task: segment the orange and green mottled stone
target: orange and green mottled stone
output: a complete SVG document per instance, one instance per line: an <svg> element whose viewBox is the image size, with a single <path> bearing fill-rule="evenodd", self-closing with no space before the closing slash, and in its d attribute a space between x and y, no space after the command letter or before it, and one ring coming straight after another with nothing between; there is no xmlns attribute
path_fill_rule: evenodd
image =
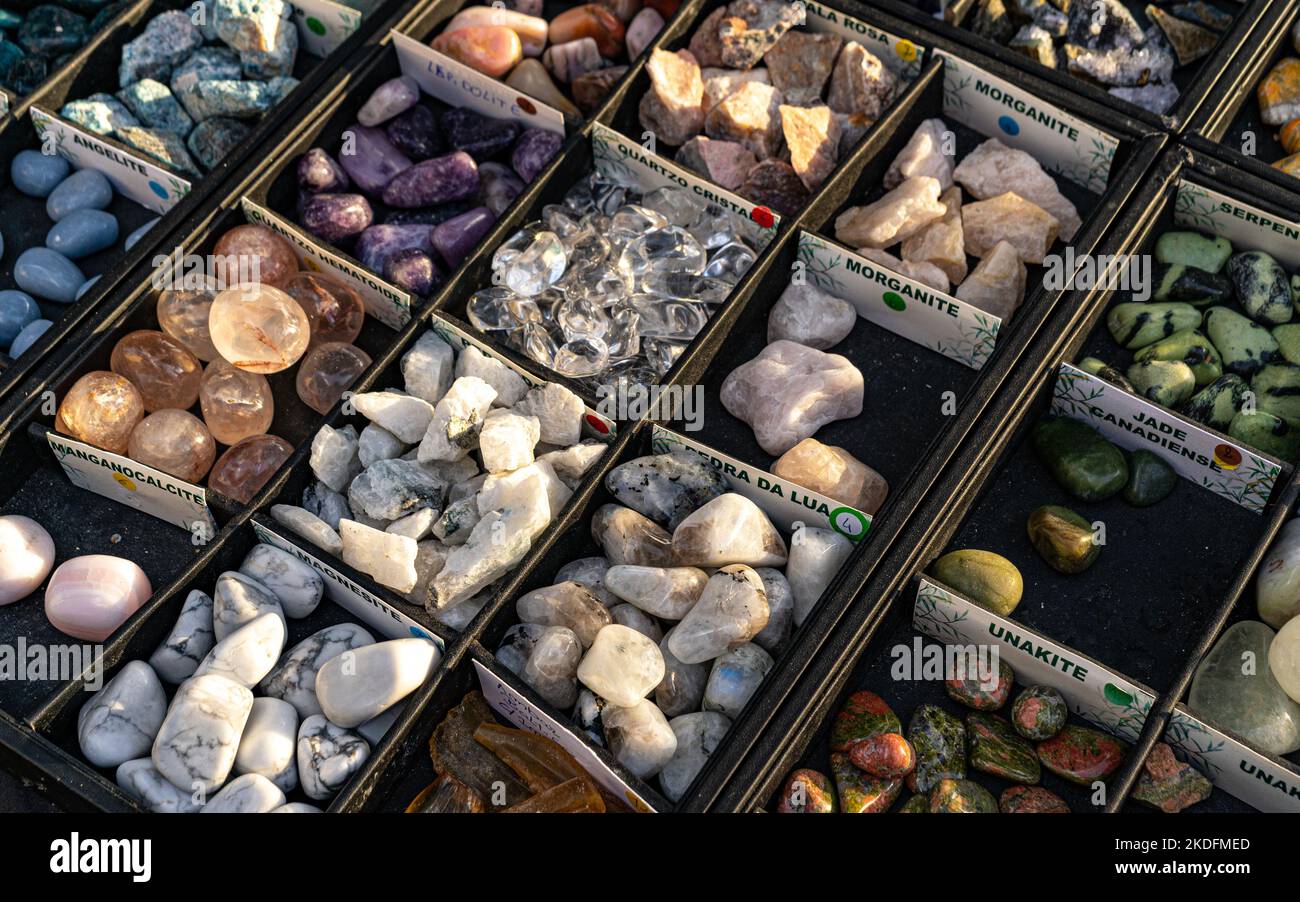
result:
<svg viewBox="0 0 1300 902"><path fill-rule="evenodd" d="M1029 786L1013 786L1004 791L999 800L999 809L1001 813L1058 813L1067 814L1071 813L1067 803L1054 793L1041 787Z"/></svg>
<svg viewBox="0 0 1300 902"><path fill-rule="evenodd" d="M1167 813L1176 813L1209 797L1213 785L1203 775L1190 765L1177 760L1172 749L1167 743L1162 742L1154 745L1143 766L1143 770L1132 796L1137 800Z"/></svg>
<svg viewBox="0 0 1300 902"><path fill-rule="evenodd" d="M841 709L836 715L830 731L830 751L835 752L847 752L852 743L882 733L902 733L901 723L890 707L881 697L870 691L864 690L850 695Z"/></svg>
<svg viewBox="0 0 1300 902"><path fill-rule="evenodd" d="M1011 722L1016 731L1024 738L1035 741L1050 739L1064 727L1068 716L1068 708L1062 695L1052 687L1041 685L1026 687L1019 693L1011 709Z"/></svg>
<svg viewBox="0 0 1300 902"><path fill-rule="evenodd" d="M871 777L856 767L846 754L835 752L830 755L831 772L834 778L841 811L845 813L882 813L888 810L897 799L901 791L903 781L899 779L883 779Z"/></svg>
<svg viewBox="0 0 1300 902"><path fill-rule="evenodd" d="M942 779L960 779L966 776L965 728L960 720L940 708L930 705L922 705L913 713L906 734L916 753L917 763L915 770L908 778L908 786L921 793L928 793Z"/></svg>
<svg viewBox="0 0 1300 902"><path fill-rule="evenodd" d="M848 753L851 761L858 767L870 775L885 778L902 778L913 770L916 762L915 753L910 743L899 733L883 733L852 743Z"/></svg>
<svg viewBox="0 0 1300 902"><path fill-rule="evenodd" d="M834 788L829 778L816 770L801 768L792 772L783 787L777 809L779 813L834 813L837 809Z"/></svg>
<svg viewBox="0 0 1300 902"><path fill-rule="evenodd" d="M929 796L917 794L912 796L899 808L898 813L929 813Z"/></svg>
<svg viewBox="0 0 1300 902"><path fill-rule="evenodd" d="M1114 737L1094 729L1069 725L1054 737L1039 744L1037 748L1038 757L1043 767L1066 780L1081 785L1087 785L1110 776L1122 763L1126 750L1126 745Z"/></svg>
<svg viewBox="0 0 1300 902"><path fill-rule="evenodd" d="M998 809L997 802L986 789L973 781L962 779L944 779L939 781L930 795L929 804L929 813L996 813Z"/></svg>
<svg viewBox="0 0 1300 902"><path fill-rule="evenodd" d="M952 678L945 680L945 688L949 697L968 707L980 711L993 711L1002 707L1009 697L1014 683L1014 671L1004 662L999 661L997 674L992 686L986 686L978 673L959 674Z"/></svg>
<svg viewBox="0 0 1300 902"><path fill-rule="evenodd" d="M1034 784L1041 779L1041 766L1033 747L1015 732L1009 721L990 714L973 712L967 715L966 722L970 767L975 770L1003 778L1017 783Z"/></svg>

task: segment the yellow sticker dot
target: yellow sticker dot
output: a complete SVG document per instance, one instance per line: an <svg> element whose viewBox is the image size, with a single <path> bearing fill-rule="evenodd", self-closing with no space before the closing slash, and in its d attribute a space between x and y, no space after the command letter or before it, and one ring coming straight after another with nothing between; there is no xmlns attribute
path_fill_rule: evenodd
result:
<svg viewBox="0 0 1300 902"><path fill-rule="evenodd" d="M895 52L902 60L910 62L917 58L918 52L917 48L913 43L905 39L899 41L895 46Z"/></svg>
<svg viewBox="0 0 1300 902"><path fill-rule="evenodd" d="M136 485L132 480L123 474L114 472L112 475L115 481L116 481L124 488L132 492L136 491Z"/></svg>

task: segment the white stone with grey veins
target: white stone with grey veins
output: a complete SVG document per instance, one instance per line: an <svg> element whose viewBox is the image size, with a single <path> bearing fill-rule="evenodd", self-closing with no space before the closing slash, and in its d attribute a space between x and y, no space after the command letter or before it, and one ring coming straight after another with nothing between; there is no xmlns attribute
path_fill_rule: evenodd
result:
<svg viewBox="0 0 1300 902"><path fill-rule="evenodd" d="M351 518L351 513L345 497L317 480L304 490L302 508L323 522L332 530L337 531L338 521L342 518Z"/></svg>
<svg viewBox="0 0 1300 902"><path fill-rule="evenodd" d="M624 564L644 566L667 567L673 565L672 538L664 529L643 515L621 505L607 504L602 506L592 515L590 527L593 538L603 551L611 565Z"/></svg>
<svg viewBox="0 0 1300 902"><path fill-rule="evenodd" d="M369 757L370 747L364 739L355 733L330 722L323 715L315 715L304 720L299 729L297 747L298 770L303 790L308 797L317 800L327 800L333 797L361 767Z"/></svg>
<svg viewBox="0 0 1300 902"><path fill-rule="evenodd" d="M624 602L609 609L615 623L628 627L647 637L657 645L663 639L663 632L657 621L652 617L633 605Z"/></svg>
<svg viewBox="0 0 1300 902"><path fill-rule="evenodd" d="M452 347L433 331L425 332L402 358L400 364L406 391L410 394L435 405L446 393L452 383L455 364L455 356Z"/></svg>
<svg viewBox="0 0 1300 902"><path fill-rule="evenodd" d="M791 536L789 560L784 573L794 596L793 620L796 627L801 626L829 584L853 551L853 543L840 534L830 530L804 526Z"/></svg>
<svg viewBox="0 0 1300 902"><path fill-rule="evenodd" d="M368 467L378 461L401 457L407 451L407 446L391 432L374 423L368 423L361 432L358 441L358 457L363 468Z"/></svg>
<svg viewBox="0 0 1300 902"><path fill-rule="evenodd" d="M437 514L443 509L449 484L416 461L388 459L375 462L353 479L348 489L349 506L354 513L363 513L375 519L391 521L396 520L422 509L431 509Z"/></svg>
<svg viewBox="0 0 1300 902"><path fill-rule="evenodd" d="M285 793L265 776L257 773L248 773L234 779L224 786L202 809L202 813L221 813L244 814L268 813L286 804Z"/></svg>
<svg viewBox="0 0 1300 902"><path fill-rule="evenodd" d="M742 564L724 566L711 576L698 602L672 632L668 647L674 656L684 663L699 664L713 659L727 651L749 642L766 626L769 612L762 581L754 570Z"/></svg>
<svg viewBox="0 0 1300 902"><path fill-rule="evenodd" d="M609 706L604 710L602 720L609 749L620 763L642 779L654 776L671 760L676 750L677 740L665 716L655 704L646 699L641 699L634 706L624 707Z"/></svg>
<svg viewBox="0 0 1300 902"><path fill-rule="evenodd" d="M361 464L358 457L359 439L356 429L350 425L338 430L324 424L318 431L312 440L309 464L316 477L334 491L342 492L355 475L361 471Z"/></svg>
<svg viewBox="0 0 1300 902"><path fill-rule="evenodd" d="M779 654L792 634L794 625L794 596L790 584L783 573L775 568L761 567L755 569L762 580L769 609L768 623L752 641L773 655Z"/></svg>
<svg viewBox="0 0 1300 902"><path fill-rule="evenodd" d="M622 504L672 529L695 510L730 490L727 481L707 460L693 452L682 450L669 453L636 458L612 469L605 478L606 488Z"/></svg>
<svg viewBox="0 0 1300 902"><path fill-rule="evenodd" d="M513 471L532 464L534 460L534 449L540 438L540 422L537 417L518 413L502 408L498 408L488 412L479 435L479 450L484 469L493 474Z"/></svg>
<svg viewBox="0 0 1300 902"><path fill-rule="evenodd" d="M159 773L177 786L201 791L209 795L222 785L232 769L240 737L252 708L253 696L249 689L223 676L209 674L192 678L179 687L153 745L152 760Z"/></svg>
<svg viewBox="0 0 1300 902"><path fill-rule="evenodd" d="M659 773L660 786L669 801L679 802L731 727L731 721L723 714L713 711L692 712L674 718L668 722L677 740L676 749L672 758Z"/></svg>
<svg viewBox="0 0 1300 902"><path fill-rule="evenodd" d="M235 571L225 571L218 577L213 594L214 601L213 620L215 638L219 643L240 628L264 613L274 613L284 622L284 612L278 599L268 587L248 575ZM287 636L287 623L284 630Z"/></svg>
<svg viewBox="0 0 1300 902"><path fill-rule="evenodd" d="M261 681L274 667L287 639L287 629L283 617L275 611L266 611L219 641L197 669L196 676L215 674L222 675L250 689Z"/></svg>
<svg viewBox="0 0 1300 902"><path fill-rule="evenodd" d="M292 802L275 809L269 813L324 813L322 809L308 803Z"/></svg>
<svg viewBox="0 0 1300 902"><path fill-rule="evenodd" d="M199 664L215 644L215 635L213 629L213 599L201 590L191 590L182 607L180 616L167 637L151 656L148 663L163 681L177 685L192 676Z"/></svg>
<svg viewBox="0 0 1300 902"><path fill-rule="evenodd" d="M167 780L155 767L150 757L144 757L122 763L116 770L115 781L126 794L154 813L194 813L201 810L202 805L195 801L191 792L180 789Z"/></svg>
<svg viewBox="0 0 1300 902"><path fill-rule="evenodd" d="M664 660L655 642L631 628L618 624L610 624L599 631L577 669L578 680L598 695L617 706L626 707L637 704L661 682L665 674Z"/></svg>
<svg viewBox="0 0 1300 902"><path fill-rule="evenodd" d="M530 389L513 407L516 412L537 417L540 424L540 439L543 443L561 446L573 446L580 442L585 405L579 397L567 388L554 383L548 383L542 386Z"/></svg>
<svg viewBox="0 0 1300 902"><path fill-rule="evenodd" d="M517 623L508 628L496 652L496 659L511 672L518 676L521 675L529 657L538 640L548 627L541 624L529 623Z"/></svg>
<svg viewBox="0 0 1300 902"><path fill-rule="evenodd" d="M583 647L576 634L565 626L548 626L536 639L519 678L536 691L542 698L555 707L564 710L569 709L576 701L578 689L576 672L583 653Z"/></svg>
<svg viewBox="0 0 1300 902"><path fill-rule="evenodd" d="M282 504L273 504L270 509L272 518L298 536L319 548L336 556L342 552L342 542L338 532L322 519L300 507Z"/></svg>
<svg viewBox="0 0 1300 902"><path fill-rule="evenodd" d="M665 635L660 645L666 668L665 676L655 691L654 702L666 716L672 717L698 710L702 700L710 669L704 664L686 664L672 654L669 644L675 631L676 626Z"/></svg>
<svg viewBox="0 0 1300 902"><path fill-rule="evenodd" d="M492 404L499 407L512 407L522 399L529 390L527 382L515 371L503 363L484 354L477 347L469 346L462 351L457 359L454 372L457 378L472 377L483 380L496 391Z"/></svg>
<svg viewBox="0 0 1300 902"><path fill-rule="evenodd" d="M774 664L772 657L760 647L752 643L747 643L720 656L714 661L706 687L702 704L705 711L717 711L734 720L741 712Z"/></svg>
<svg viewBox="0 0 1300 902"><path fill-rule="evenodd" d="M436 644L428 639L412 637L373 643L332 659L319 668L316 683L316 694L324 715L335 725L352 729L377 716L419 688L428 678L441 659L441 654Z"/></svg>
<svg viewBox="0 0 1300 902"><path fill-rule="evenodd" d="M435 407L425 431L419 439L418 460L422 462L435 461L454 461L465 457L469 450L477 446L482 423L497 396L495 389L484 380L473 377L459 377Z"/></svg>
<svg viewBox="0 0 1300 902"><path fill-rule="evenodd" d="M555 573L554 582L572 581L584 585L608 607L616 606L622 599L607 589L604 581L611 564L602 556L593 556L578 559L567 563Z"/></svg>
<svg viewBox="0 0 1300 902"><path fill-rule="evenodd" d="M352 520L340 520L340 535L342 542L342 557L345 563L369 575L382 585L401 593L409 592L416 584L418 577L415 565L418 554L418 542L408 537L383 531Z"/></svg>
<svg viewBox="0 0 1300 902"><path fill-rule="evenodd" d="M330 660L346 652L374 643L374 637L361 626L350 623L342 623L320 630L298 643L285 654L271 672L259 685L259 691L267 696L283 700L291 704L302 719L323 713L315 692L317 675L321 667Z"/></svg>
<svg viewBox="0 0 1300 902"><path fill-rule="evenodd" d="M78 743L83 754L94 766L103 768L116 767L128 761L148 754L166 713L168 701L161 683L149 664L137 660L129 662L82 706L78 716L77 729Z"/></svg>
<svg viewBox="0 0 1300 902"><path fill-rule="evenodd" d="M777 567L786 564L787 550L784 540L763 511L752 501L738 493L727 493L711 501L687 517L674 531L671 542L673 560L677 565L714 568L732 564L745 564L751 567Z"/></svg>
<svg viewBox="0 0 1300 902"><path fill-rule="evenodd" d="M767 326L767 342L786 340L820 350L827 350L847 338L856 324L857 316L855 308L847 302L810 284L796 285L792 283L783 292L769 314Z"/></svg>
<svg viewBox="0 0 1300 902"><path fill-rule="evenodd" d="M709 579L708 573L695 567L677 567L665 568L630 565L615 565L604 574L605 585L611 593L649 614L669 620L681 620L697 602Z"/></svg>
<svg viewBox="0 0 1300 902"><path fill-rule="evenodd" d="M299 719L298 712L290 703L279 698L265 696L255 698L250 715L241 736L235 760L234 771L240 774L257 774L269 780L284 793L291 792L297 786L296 741Z"/></svg>
<svg viewBox="0 0 1300 902"><path fill-rule="evenodd" d="M319 605L324 593L324 581L322 576L308 564L295 556L273 545L259 543L247 554L238 571L251 577L270 589L279 601L286 618L299 619L309 616Z"/></svg>
<svg viewBox="0 0 1300 902"><path fill-rule="evenodd" d="M527 623L536 623L548 626L564 626L574 631L586 649L590 647L601 630L613 622L611 612L587 587L575 582L562 582L533 590L519 597L516 602L516 613L520 621Z"/></svg>
<svg viewBox="0 0 1300 902"><path fill-rule="evenodd" d="M353 407L370 421L384 428L408 445L417 443L422 439L434 412L433 404L422 398L391 389L384 391L359 393L352 396Z"/></svg>

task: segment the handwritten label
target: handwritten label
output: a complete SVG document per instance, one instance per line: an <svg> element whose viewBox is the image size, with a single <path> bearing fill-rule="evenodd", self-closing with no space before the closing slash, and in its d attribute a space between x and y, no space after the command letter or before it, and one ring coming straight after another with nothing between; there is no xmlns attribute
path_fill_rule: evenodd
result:
<svg viewBox="0 0 1300 902"><path fill-rule="evenodd" d="M319 57L326 57L358 30L364 15L356 9L328 0L293 0L294 20L298 28L300 45L307 52Z"/></svg>
<svg viewBox="0 0 1300 902"><path fill-rule="evenodd" d="M1240 740L1200 719L1180 704L1172 713L1163 738L1180 753L1179 757L1191 764L1219 788L1261 811L1277 813L1300 813L1300 770L1286 761L1280 762L1254 750Z"/></svg>
<svg viewBox="0 0 1300 902"><path fill-rule="evenodd" d="M1234 199L1224 194L1183 179L1179 182L1176 197L1174 219L1176 225L1211 233L1229 239L1235 246L1265 251L1292 269L1300 265L1300 224Z"/></svg>

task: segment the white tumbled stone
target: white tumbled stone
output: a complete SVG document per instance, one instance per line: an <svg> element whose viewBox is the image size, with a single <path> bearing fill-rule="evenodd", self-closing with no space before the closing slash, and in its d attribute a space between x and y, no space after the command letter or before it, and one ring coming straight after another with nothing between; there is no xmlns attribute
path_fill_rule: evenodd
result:
<svg viewBox="0 0 1300 902"><path fill-rule="evenodd" d="M226 571L219 575L214 588L213 628L218 644L237 630L265 613L274 613L284 622L284 612L276 595L266 586L252 577L237 571Z"/></svg>
<svg viewBox="0 0 1300 902"><path fill-rule="evenodd" d="M259 543L247 554L238 571L251 577L272 591L279 601L284 614L288 619L300 619L309 616L319 605L324 593L324 581L322 576L308 564L297 557L273 545Z"/></svg>
<svg viewBox="0 0 1300 902"><path fill-rule="evenodd" d="M792 535L785 576L792 591L794 603L793 622L796 627L801 626L829 584L853 551L853 543L840 534L830 530L803 526Z"/></svg>
<svg viewBox="0 0 1300 902"><path fill-rule="evenodd" d="M366 645L333 658L320 668L316 682L316 695L324 715L333 723L346 728L356 727L377 716L420 687L434 670L442 656L436 644L424 638L402 638Z"/></svg>
<svg viewBox="0 0 1300 902"><path fill-rule="evenodd" d="M635 705L628 707L607 706L602 713L602 722L610 751L620 763L642 779L647 779L658 773L672 758L677 748L677 739L665 716L655 704L647 699L641 699Z"/></svg>
<svg viewBox="0 0 1300 902"><path fill-rule="evenodd" d="M170 684L176 685L191 677L198 666L216 642L213 626L213 615L214 603L210 596L199 590L191 590L186 598L177 621L168 635L150 657L149 663L159 678Z"/></svg>
<svg viewBox="0 0 1300 902"><path fill-rule="evenodd" d="M673 532L671 543L673 560L677 565L712 568L733 564L745 564L752 567L785 565L787 558L787 550L784 540L763 511L745 496L729 492L712 500L685 518Z"/></svg>
<svg viewBox="0 0 1300 902"><path fill-rule="evenodd" d="M708 574L695 567L677 567L665 568L630 565L616 565L608 568L603 577L604 586L616 596L652 615L670 620L681 620L697 602L708 581Z"/></svg>
<svg viewBox="0 0 1300 902"><path fill-rule="evenodd" d="M284 792L265 776L257 773L249 773L238 777L226 784L202 809L202 813L219 813L242 814L268 813L284 805L287 801Z"/></svg>
<svg viewBox="0 0 1300 902"><path fill-rule="evenodd" d="M308 797L317 800L327 800L333 797L361 767L369 757L370 747L362 737L351 731L330 722L322 714L306 718L299 727L297 747L297 763L302 789Z"/></svg>
<svg viewBox="0 0 1300 902"><path fill-rule="evenodd" d="M252 708L253 696L249 689L221 675L209 674L193 677L179 687L153 745L152 760L159 773L176 786L209 795L223 784L232 769L240 737Z"/></svg>
<svg viewBox="0 0 1300 902"><path fill-rule="evenodd" d="M183 790L174 785L157 770L151 758L146 757L123 762L115 771L115 781L123 791L153 813L196 813L203 807L193 792Z"/></svg>
<svg viewBox="0 0 1300 902"><path fill-rule="evenodd" d="M740 563L723 567L711 576L698 602L673 630L669 640L669 649L678 660L688 664L698 664L711 660L728 651L749 642L766 626L769 614L762 578L751 568Z"/></svg>
<svg viewBox="0 0 1300 902"><path fill-rule="evenodd" d="M234 771L240 774L258 774L269 780L284 793L291 792L297 786L296 741L299 719L298 712L291 703L279 698L265 696L254 699L253 706L243 731L235 758Z"/></svg>
<svg viewBox="0 0 1300 902"><path fill-rule="evenodd" d="M702 706L705 711L718 711L733 720L737 718L774 664L772 657L757 644L747 643L725 653L714 661L705 690Z"/></svg>
<svg viewBox="0 0 1300 902"><path fill-rule="evenodd" d="M166 694L157 676L148 664L138 660L129 662L81 707L77 722L77 738L82 753L95 767L114 768L128 761L148 754L167 711Z"/></svg>
<svg viewBox="0 0 1300 902"><path fill-rule="evenodd" d="M196 675L217 674L228 678L248 688L255 686L272 671L288 638L284 618L275 611L267 611L220 640L196 670Z"/></svg>
<svg viewBox="0 0 1300 902"><path fill-rule="evenodd" d="M712 710L681 715L668 721L677 741L673 757L661 770L658 776L661 789L670 801L679 802L731 727L731 721L723 714Z"/></svg>
<svg viewBox="0 0 1300 902"><path fill-rule="evenodd" d="M272 671L259 685L259 691L267 696L291 703L301 719L322 713L315 689L318 672L325 663L341 654L375 642L372 635L358 624L341 623L320 630L293 646L281 659Z"/></svg>
<svg viewBox="0 0 1300 902"><path fill-rule="evenodd" d="M578 681L616 706L626 707L637 704L661 682L665 674L664 660L655 642L641 633L620 624L610 624L601 629L579 665L577 672Z"/></svg>

